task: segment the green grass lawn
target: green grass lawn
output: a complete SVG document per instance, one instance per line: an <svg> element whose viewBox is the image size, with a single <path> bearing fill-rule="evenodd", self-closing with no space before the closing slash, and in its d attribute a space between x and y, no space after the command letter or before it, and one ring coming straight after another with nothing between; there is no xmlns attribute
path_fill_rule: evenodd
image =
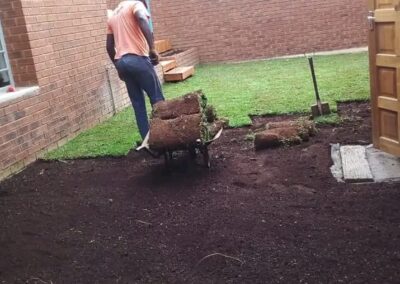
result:
<svg viewBox="0 0 400 284"><path fill-rule="evenodd" d="M310 105L315 103L314 92L307 60L303 58L295 58L241 63L237 64L218 64L202 65L197 67L195 76L182 83L164 84L163 89L167 99L179 96L192 91L200 89L207 95L210 104L215 106L220 116L229 118L231 126L238 127L250 124L250 115L298 113L306 113L310 111ZM326 56L319 56L315 58L315 66L322 100L330 103L332 109L336 111L336 101L368 100L369 96L369 82L368 57L366 53ZM46 158L51 159L65 159L83 157L110 156L118 156L127 154L132 147L135 140L139 139L131 108L128 108L109 120L81 134L76 138L59 149L48 154ZM331 117L328 122L335 119Z"/></svg>

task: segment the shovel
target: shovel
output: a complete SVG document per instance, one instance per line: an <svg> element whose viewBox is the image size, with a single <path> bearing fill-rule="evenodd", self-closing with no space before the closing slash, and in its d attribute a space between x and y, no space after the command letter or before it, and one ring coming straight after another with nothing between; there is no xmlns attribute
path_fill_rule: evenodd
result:
<svg viewBox="0 0 400 284"><path fill-rule="evenodd" d="M321 102L321 100L318 89L317 81L314 68L313 57L308 57L308 59L311 71L314 87L316 98L317 104L311 106L311 111L313 118L320 116L327 115L331 113L329 104L325 102Z"/></svg>

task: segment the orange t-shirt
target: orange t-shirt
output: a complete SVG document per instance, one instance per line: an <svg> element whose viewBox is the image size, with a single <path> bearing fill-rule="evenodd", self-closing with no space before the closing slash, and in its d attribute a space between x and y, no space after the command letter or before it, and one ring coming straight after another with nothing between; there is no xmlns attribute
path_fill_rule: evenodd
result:
<svg viewBox="0 0 400 284"><path fill-rule="evenodd" d="M115 59L119 59L126 54L135 54L141 56L149 56L149 47L146 40L134 15L137 11L142 10L150 19L150 15L142 2L138 1L122 1L119 5L113 12L107 22L107 34L113 34L115 43L116 52Z"/></svg>

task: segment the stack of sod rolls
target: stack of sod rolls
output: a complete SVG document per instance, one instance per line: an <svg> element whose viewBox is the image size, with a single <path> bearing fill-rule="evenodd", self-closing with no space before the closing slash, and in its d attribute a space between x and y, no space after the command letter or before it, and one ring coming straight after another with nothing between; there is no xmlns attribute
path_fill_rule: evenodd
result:
<svg viewBox="0 0 400 284"><path fill-rule="evenodd" d="M150 130L149 145L151 149L162 150L172 150L186 148L199 142L204 143L212 139L219 130L226 125L226 121L217 120L215 109L211 106L207 105L207 98L200 90L175 99L161 102L154 105L152 119L150 123Z"/></svg>

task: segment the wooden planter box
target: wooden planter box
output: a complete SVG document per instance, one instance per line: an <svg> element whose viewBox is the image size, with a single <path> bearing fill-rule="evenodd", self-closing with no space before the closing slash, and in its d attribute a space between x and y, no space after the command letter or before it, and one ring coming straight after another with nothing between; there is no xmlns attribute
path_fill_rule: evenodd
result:
<svg viewBox="0 0 400 284"><path fill-rule="evenodd" d="M182 67L185 66L194 66L199 64L199 56L197 48L191 48L189 49L188 49L170 56L162 56L161 60L176 60L178 66Z"/></svg>

